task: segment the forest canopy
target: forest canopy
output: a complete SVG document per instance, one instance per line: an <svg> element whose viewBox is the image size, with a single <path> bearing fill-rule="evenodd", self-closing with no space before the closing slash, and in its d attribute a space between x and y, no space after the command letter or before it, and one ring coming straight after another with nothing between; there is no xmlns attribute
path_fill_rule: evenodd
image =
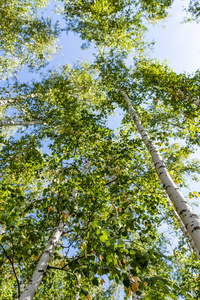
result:
<svg viewBox="0 0 200 300"><path fill-rule="evenodd" d="M61 299L88 300L125 299L200 299L200 225L198 199L200 191L191 189L190 182L199 182L200 162L194 155L200 147L199 90L200 73L198 67L194 74L177 73L167 64L151 57L152 42L145 39L150 24L161 22L168 17L173 1L141 0L79 0L73 1L63 0L59 2L31 0L2 0L0 6L1 23L0 28L1 43L0 76L2 80L0 87L0 204L0 296L1 300ZM94 49L89 61L76 61L70 65L65 58L61 67L48 68L49 61L59 55L59 47L66 35L73 33L82 43L82 49ZM191 0L185 10L187 17L184 22L198 21L200 8L198 1ZM111 118L118 126L109 126ZM122 115L119 121L115 115L116 111ZM33 79L28 82L25 78L33 75Z"/></svg>

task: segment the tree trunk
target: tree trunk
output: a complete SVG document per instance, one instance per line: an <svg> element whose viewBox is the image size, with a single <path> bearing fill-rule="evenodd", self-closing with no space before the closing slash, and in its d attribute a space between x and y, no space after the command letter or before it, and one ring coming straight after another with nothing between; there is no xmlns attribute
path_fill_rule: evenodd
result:
<svg viewBox="0 0 200 300"><path fill-rule="evenodd" d="M21 100L33 98L35 97L39 97L39 94L29 94L27 95L22 95L12 98L13 97L7 98L0 98L0 105L4 105L13 104L20 102Z"/></svg>
<svg viewBox="0 0 200 300"><path fill-rule="evenodd" d="M0 121L0 127L7 126L27 126L40 124L47 125L44 122L40 121L33 121L29 122L23 121L5 120L1 120L3 121Z"/></svg>
<svg viewBox="0 0 200 300"><path fill-rule="evenodd" d="M195 100L194 102L199 108L200 106L200 100Z"/></svg>
<svg viewBox="0 0 200 300"><path fill-rule="evenodd" d="M20 300L29 300L33 299L34 295L35 295L40 284L43 278L46 271L48 265L51 259L52 255L55 250L59 240L63 232L64 228L64 223L60 220L58 225L55 229L43 253L33 274L33 275L24 291L20 296ZM74 188L71 196L68 201L72 201L76 199L77 194L77 190ZM84 168L83 173L84 174L86 173L90 165L90 161L89 163L88 161Z"/></svg>
<svg viewBox="0 0 200 300"><path fill-rule="evenodd" d="M197 256L198 258L199 259L200 259L200 255L198 250L193 240L188 232L185 227L184 224L177 213L173 208L169 200L168 199L168 204L169 210L170 208L174 216L178 222L181 230L186 238L189 244L191 251L193 250Z"/></svg>
<svg viewBox="0 0 200 300"><path fill-rule="evenodd" d="M146 146L149 151L155 165L157 173L169 197L173 203L177 212L184 224L188 232L192 238L198 250L200 255L200 220L198 216L194 213L192 209L187 202L177 186L176 186L168 172L164 163L158 151L153 142L151 142L149 135L141 124L135 111L132 105L130 100L123 90L119 89L122 94L128 105L130 114L131 114L136 127L142 138Z"/></svg>

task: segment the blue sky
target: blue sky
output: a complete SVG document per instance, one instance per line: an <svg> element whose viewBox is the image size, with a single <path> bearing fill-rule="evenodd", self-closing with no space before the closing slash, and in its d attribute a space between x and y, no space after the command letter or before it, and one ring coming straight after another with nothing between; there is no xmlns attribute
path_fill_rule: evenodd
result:
<svg viewBox="0 0 200 300"><path fill-rule="evenodd" d="M152 56L163 62L166 58L170 67L174 69L175 72L179 73L184 71L190 73L196 71L200 66L200 25L195 22L180 24L183 20L183 5L186 6L189 1L175 0L175 1L170 12L170 17L162 24L165 25L165 29L162 28L161 24L154 26L150 26L149 31L148 37L156 41L154 54Z"/></svg>
<svg viewBox="0 0 200 300"><path fill-rule="evenodd" d="M187 7L188 0L175 0L174 3L169 11L169 17L164 21L160 22L156 25L149 25L149 31L147 34L147 39L155 41L154 52L151 56L161 61L167 60L169 66L177 73L184 72L192 73L198 69L200 64L200 40L199 36L200 32L200 25L195 22L182 24L184 14L183 13L183 5ZM92 46L89 50L81 50L82 41L78 36L71 33L67 34L63 32L59 42L62 48L57 56L53 60L49 62L48 68L57 67L69 63L73 64L77 60L91 60L94 49ZM35 73L29 73L29 75L26 70L20 74L20 79L23 81L25 77L27 81L39 76ZM58 16L54 15L54 18L58 19L63 29L65 27L65 23L61 15ZM52 10L53 4L51 4L44 16L52 16Z"/></svg>
<svg viewBox="0 0 200 300"><path fill-rule="evenodd" d="M200 40L199 36L200 32L200 25L195 22L182 24L184 15L183 12L183 5L187 7L188 0L175 0L169 12L169 16L166 20L161 22L156 25L149 25L149 31L147 34L147 39L155 41L154 52L150 55L155 58L156 58L162 62L166 60L169 66L177 73L184 72L191 73L196 71L200 65ZM92 53L96 50L92 47L88 50L81 50L82 41L78 36L70 32L67 36L64 31L60 39L59 38L59 43L62 47L59 54L53 60L49 62L48 69L53 67L57 68L61 65L68 63L72 64L77 60L92 60ZM109 126L114 129L120 126L121 119L122 117L118 109L115 116L109 118L108 123ZM39 79L39 73L29 73L25 70L19 75L20 81L26 81L35 78ZM65 23L61 16L54 15L60 22L62 28L65 28ZM53 4L51 4L44 16L52 16L52 10ZM193 190L198 189L198 187L193 187ZM41 72L45 73L45 69Z"/></svg>
<svg viewBox="0 0 200 300"><path fill-rule="evenodd" d="M149 32L146 37L151 40L155 40L154 53L152 53L152 57L156 58L162 62L166 59L169 66L174 69L175 72L179 73L184 71L190 73L194 72L200 67L200 40L199 36L200 32L200 24L193 23L179 24L183 21L182 6L187 4L188 1L176 0L175 1L170 12L170 17L166 21L154 26L152 25L149 26ZM55 59L50 62L48 68L56 67L69 63L73 63L77 59L82 59L91 60L94 49L86 50L81 50L82 41L78 37L71 33L67 35L64 32L59 42L63 48ZM40 74L33 73L29 73L25 70L19 75L20 81L26 81L34 78L38 78ZM109 125L114 128L120 125L121 118L118 111L115 117L109 119ZM200 191L197 184L191 184L192 191L195 190ZM51 14L50 9L49 9L47 14ZM64 28L64 20L61 23ZM162 29L164 25L166 29Z"/></svg>
<svg viewBox="0 0 200 300"><path fill-rule="evenodd" d="M166 60L169 66L177 73L183 72L192 73L199 69L200 63L200 40L199 36L200 32L200 25L195 22L182 24L184 16L183 11L183 5L187 7L189 0L175 0L169 12L169 16L166 20L161 22L156 25L149 25L149 31L147 34L147 39L155 41L154 52L150 55L154 58L156 58L162 62ZM77 60L92 60L92 53L96 50L92 47L88 50L81 50L82 41L78 36L70 32L67 36L64 31L60 39L59 38L59 43L62 47L59 54L53 60L49 62L48 69L55 67L56 68L67 63L73 64ZM25 67L24 71L19 74L19 78L22 82L34 79L39 79L40 72L36 73L37 72L29 73ZM117 109L115 117L109 117L108 124L110 127L114 129L120 126L121 118L122 120L121 112ZM61 15L57 16L54 13L54 18L58 19L63 29L65 27L65 23ZM52 9L55 4L50 4L48 9L43 16L52 16ZM200 191L197 185L192 184L192 190ZM199 158L197 153L193 156ZM45 74L45 68L41 71Z"/></svg>

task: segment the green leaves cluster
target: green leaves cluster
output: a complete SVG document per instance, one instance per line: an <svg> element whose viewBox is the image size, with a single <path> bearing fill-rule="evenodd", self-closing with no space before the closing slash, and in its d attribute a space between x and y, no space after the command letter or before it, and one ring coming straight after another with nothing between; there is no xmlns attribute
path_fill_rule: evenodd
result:
<svg viewBox="0 0 200 300"><path fill-rule="evenodd" d="M57 70L50 71L39 81L9 85L2 90L1 120L7 120L10 109L13 119L22 123L13 134L4 125L0 133L0 184L0 231L0 287L3 299L15 299L28 283L51 234L61 219L64 223L64 230L41 284L34 299L72 299L79 294L79 299L112 299L116 292L116 286L123 284L125 299L136 292L138 299L192 299L199 297L199 263L191 252L167 203L166 195L159 181L149 155L127 111L127 107L118 89L123 89L129 96L143 124L158 147L173 179L179 187L187 187L189 176L198 181L199 161L190 159L190 155L199 145L199 114L194 102L199 96L199 72L191 76L175 73L168 67L141 55L133 58L133 66L126 66L127 54L133 46L144 51L142 39L147 21L158 20L166 17L171 1L97 1L63 1L67 30L77 32L87 43L94 42L98 49L92 63L66 65ZM31 67L44 65L47 55L52 53L52 46L59 31L49 20L40 18L40 9L47 2L35 1L13 1L3 3L1 12L3 20L1 33L6 42L0 46L4 52L2 68L4 74L18 70L18 65L28 63ZM107 126L107 121L116 108L123 114L120 126L116 132ZM174 231L175 248L171 250L169 238L165 231L167 225L168 231ZM92 162L87 174L83 175L82 170L88 161ZM76 200L69 201L74 188L78 192ZM106 291L104 286L106 280L114 283ZM29 122L36 125L22 127Z"/></svg>
<svg viewBox="0 0 200 300"><path fill-rule="evenodd" d="M41 8L45 7L48 3L48 1L30 1L2 0L0 7L0 16L1 20L0 33L0 49L3 55L2 55L0 67L0 78L6 78L14 72L19 72L25 64L32 69L36 67L38 68L45 65L47 60L58 51L55 42L59 32L58 26L51 21L50 18L43 18L41 15Z"/></svg>

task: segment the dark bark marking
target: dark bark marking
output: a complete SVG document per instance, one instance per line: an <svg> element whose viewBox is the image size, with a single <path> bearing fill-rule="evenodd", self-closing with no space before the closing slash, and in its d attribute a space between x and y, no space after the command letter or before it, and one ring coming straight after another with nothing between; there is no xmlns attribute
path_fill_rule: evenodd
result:
<svg viewBox="0 0 200 300"><path fill-rule="evenodd" d="M157 150L154 150L150 152L154 153L152 152L157 152Z"/></svg>
<svg viewBox="0 0 200 300"><path fill-rule="evenodd" d="M200 226L197 226L193 228L192 232L197 230L200 229Z"/></svg>
<svg viewBox="0 0 200 300"><path fill-rule="evenodd" d="M186 209L182 209L184 210L181 210L179 214L181 215L182 213L186 212Z"/></svg>
<svg viewBox="0 0 200 300"><path fill-rule="evenodd" d="M197 218L199 217L195 214L191 214L190 217Z"/></svg>

